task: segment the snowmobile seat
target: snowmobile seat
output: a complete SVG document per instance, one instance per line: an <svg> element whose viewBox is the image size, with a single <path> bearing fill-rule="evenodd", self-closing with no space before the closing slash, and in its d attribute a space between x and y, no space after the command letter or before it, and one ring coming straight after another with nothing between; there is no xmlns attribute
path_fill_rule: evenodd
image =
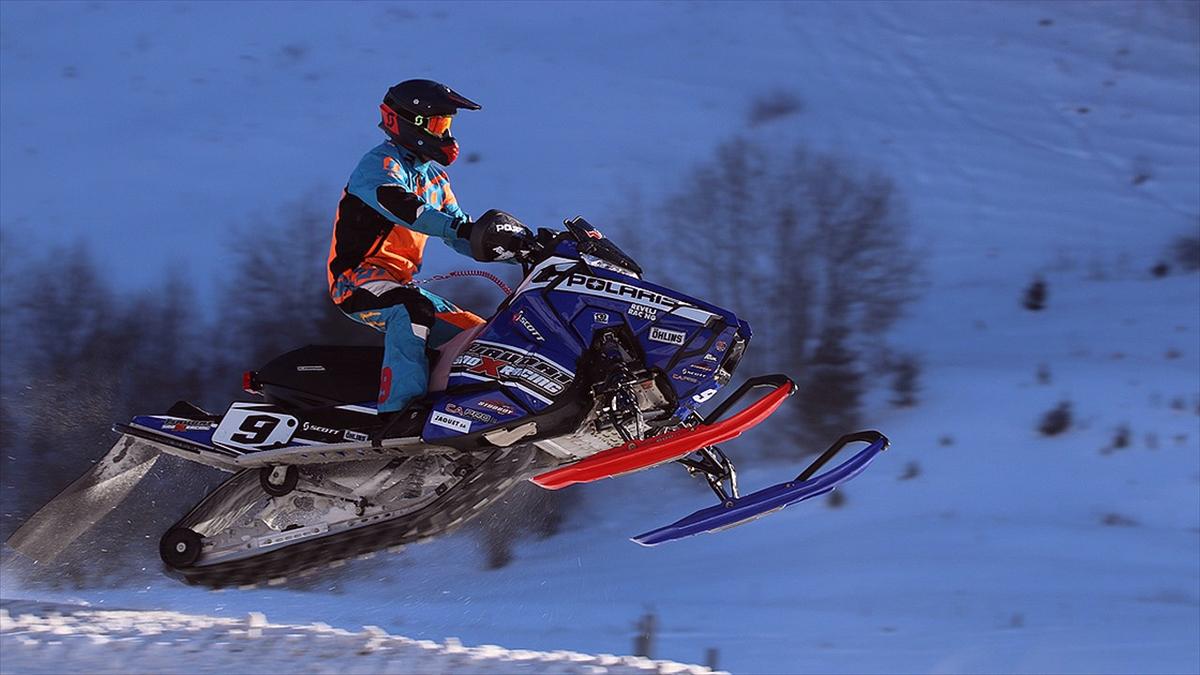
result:
<svg viewBox="0 0 1200 675"><path fill-rule="evenodd" d="M357 346L309 345L286 353L274 359L252 375L254 384L268 400L306 408L345 404L358 404L374 402L377 396L383 351L381 347ZM444 391L452 362L483 329L482 325L463 331L437 349L431 356L430 391Z"/></svg>
<svg viewBox="0 0 1200 675"><path fill-rule="evenodd" d="M358 404L375 401L378 395L379 374L382 366L383 347L310 345L278 356L252 375L253 382L267 400L306 408L342 404Z"/></svg>

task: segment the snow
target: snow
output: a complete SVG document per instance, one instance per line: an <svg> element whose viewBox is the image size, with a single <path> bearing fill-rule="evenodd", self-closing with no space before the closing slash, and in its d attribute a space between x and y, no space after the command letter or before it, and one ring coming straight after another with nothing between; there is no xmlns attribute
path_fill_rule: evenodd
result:
<svg viewBox="0 0 1200 675"><path fill-rule="evenodd" d="M94 673L127 673L131 662L142 672L196 672L213 673L275 671L283 664L305 663L307 672L332 674L394 672L500 674L528 674L631 675L654 673L665 675L699 675L716 672L708 668L634 656L592 655L562 650L547 652L505 649L495 645L465 646L454 637L440 643L391 635L373 625L353 632L318 623L307 625L273 624L260 612L249 612L243 621L160 611L97 610L81 606L8 601L0 610L0 646L4 647L6 672L55 673L84 671Z"/></svg>
<svg viewBox="0 0 1200 675"><path fill-rule="evenodd" d="M356 632L366 623L416 639L596 653L629 652L635 619L652 610L662 626L654 655L694 664L718 648L720 667L736 672L1200 672L1200 276L1180 272L1158 280L1147 272L1172 236L1200 233L1200 22L1195 3L889 3L439 4L435 7L370 4L1 4L0 221L7 233L42 240L81 235L112 260L132 288L184 257L198 279L218 278L224 225L307 194L331 204L357 155L375 142L375 104L384 87L409 75L442 78L485 107L456 121L455 132L482 160L453 167L455 190L470 213L500 206L539 226L576 214L605 214L637 190L647 206L716 141L736 132L809 142L890 172L908 201L929 271L926 294L892 336L897 346L919 352L924 364L919 406L897 411L877 391L865 419L892 438L893 448L844 490L846 505L807 504L733 530L647 550L625 539L709 504L707 489L668 468L583 488L586 504L561 537L521 544L510 567L484 573L476 541L461 535L354 564L338 590L256 589L216 593L183 587L148 569L141 587L56 594L21 588L13 574L0 575L0 595L241 620L251 611L295 627L320 621ZM776 87L792 89L806 102L800 114L751 129L744 122L749 97ZM455 43L409 73L394 43L415 35ZM1046 439L1034 431L1040 415L1066 399L1076 422L1066 433ZM1034 314L1019 307L1019 294L1036 272L1049 281L1048 309ZM758 465L741 468L744 488L769 485L803 467ZM727 447L734 459L756 444L789 442L768 428ZM62 193L63 166L86 162L86 180ZM1129 448L1110 447L1120 425L1132 430ZM434 253L429 272L465 264ZM1049 385L1034 378L1040 363L1050 368ZM137 264L129 264L128 241L139 241ZM911 461L920 475L899 480Z"/></svg>

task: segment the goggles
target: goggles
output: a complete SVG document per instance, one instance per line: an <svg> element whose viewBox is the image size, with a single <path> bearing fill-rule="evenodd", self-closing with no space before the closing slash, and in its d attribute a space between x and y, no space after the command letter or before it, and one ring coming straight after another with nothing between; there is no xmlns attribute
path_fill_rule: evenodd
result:
<svg viewBox="0 0 1200 675"><path fill-rule="evenodd" d="M441 137L447 135L450 129L452 120L452 116L446 115L434 116L426 118L425 129L433 135Z"/></svg>

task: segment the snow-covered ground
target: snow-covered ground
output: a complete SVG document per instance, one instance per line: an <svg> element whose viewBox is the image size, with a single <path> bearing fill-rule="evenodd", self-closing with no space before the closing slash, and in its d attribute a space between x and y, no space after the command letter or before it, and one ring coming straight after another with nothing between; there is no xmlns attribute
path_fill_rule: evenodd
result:
<svg viewBox="0 0 1200 675"><path fill-rule="evenodd" d="M924 363L919 406L895 411L874 395L866 419L893 439L893 449L846 489L842 508L808 504L731 531L646 550L624 539L705 505L707 490L666 469L582 489L587 499L563 536L520 546L509 568L483 573L477 542L462 535L351 565L352 575L334 591L249 590L215 593L178 586L149 569L141 587L53 595L21 589L10 574L0 577L0 595L236 618L255 610L290 625L320 621L355 631L368 624L415 638L544 650L629 652L635 619L653 609L662 624L654 656L698 663L710 647L719 650L719 666L737 672L1200 672L1200 275L1178 273L1159 280L1147 273L1172 235L1200 233L1200 17L1195 3L561 4L321 5L89 5L1 3L3 96L0 100L0 221L7 231L55 233L86 211L96 247L113 255L135 238L156 262L121 267L130 285L155 276L155 264L194 250L193 274L216 277L219 224L305 193L336 195L352 161L373 142L374 106L382 87L411 75L441 78L486 106L456 122L456 132L482 159L454 167L455 189L470 212L503 206L536 224L610 209L632 185L647 199L732 132L799 138L885 168L904 192L928 263L929 287L893 336L898 347L919 351ZM747 98L775 87L791 88L805 100L804 112L760 127L745 126ZM392 53L397 34L453 40L456 46L410 74ZM89 167L84 189L55 190L61 158L49 141L84 150ZM1075 425L1057 437L1038 436L1038 418L1061 401L1071 401ZM1035 272L1050 284L1047 310L1027 313L1017 300ZM746 466L744 487L764 486L801 467ZM759 432L730 445L731 454L754 443L788 442ZM1128 447L1111 447L1122 425L1130 428ZM88 116L63 100L87 101ZM442 256L430 268L463 264ZM221 39L188 41L193 31Z"/></svg>
<svg viewBox="0 0 1200 675"><path fill-rule="evenodd" d="M394 672L515 675L519 674L635 675L652 673L685 675L714 673L710 668L633 656L592 655L562 650L551 652L506 649L495 645L468 647L452 637L440 643L391 635L375 626L356 633L321 623L293 625L271 623L263 613L251 612L242 621L161 611L98 610L80 606L25 602L5 602L0 608L0 646L4 650L3 672L59 674L65 672L128 673L133 662L139 671L205 673L253 672L294 670L286 664L304 663L308 672L333 674Z"/></svg>

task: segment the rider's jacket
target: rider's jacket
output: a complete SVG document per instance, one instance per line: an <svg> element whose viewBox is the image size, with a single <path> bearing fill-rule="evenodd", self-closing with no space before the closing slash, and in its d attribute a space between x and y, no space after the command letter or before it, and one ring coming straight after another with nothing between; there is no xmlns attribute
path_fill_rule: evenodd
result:
<svg viewBox="0 0 1200 675"><path fill-rule="evenodd" d="M361 160L351 175L338 206L328 264L328 281L335 302L341 302L364 277L386 278L403 283L408 282L420 267L426 241L429 236L440 237L460 253L470 255L469 243L457 236L456 227L469 219L458 205L445 172L431 162L423 162L407 149L385 142L369 151ZM342 277L358 283L336 283Z"/></svg>

